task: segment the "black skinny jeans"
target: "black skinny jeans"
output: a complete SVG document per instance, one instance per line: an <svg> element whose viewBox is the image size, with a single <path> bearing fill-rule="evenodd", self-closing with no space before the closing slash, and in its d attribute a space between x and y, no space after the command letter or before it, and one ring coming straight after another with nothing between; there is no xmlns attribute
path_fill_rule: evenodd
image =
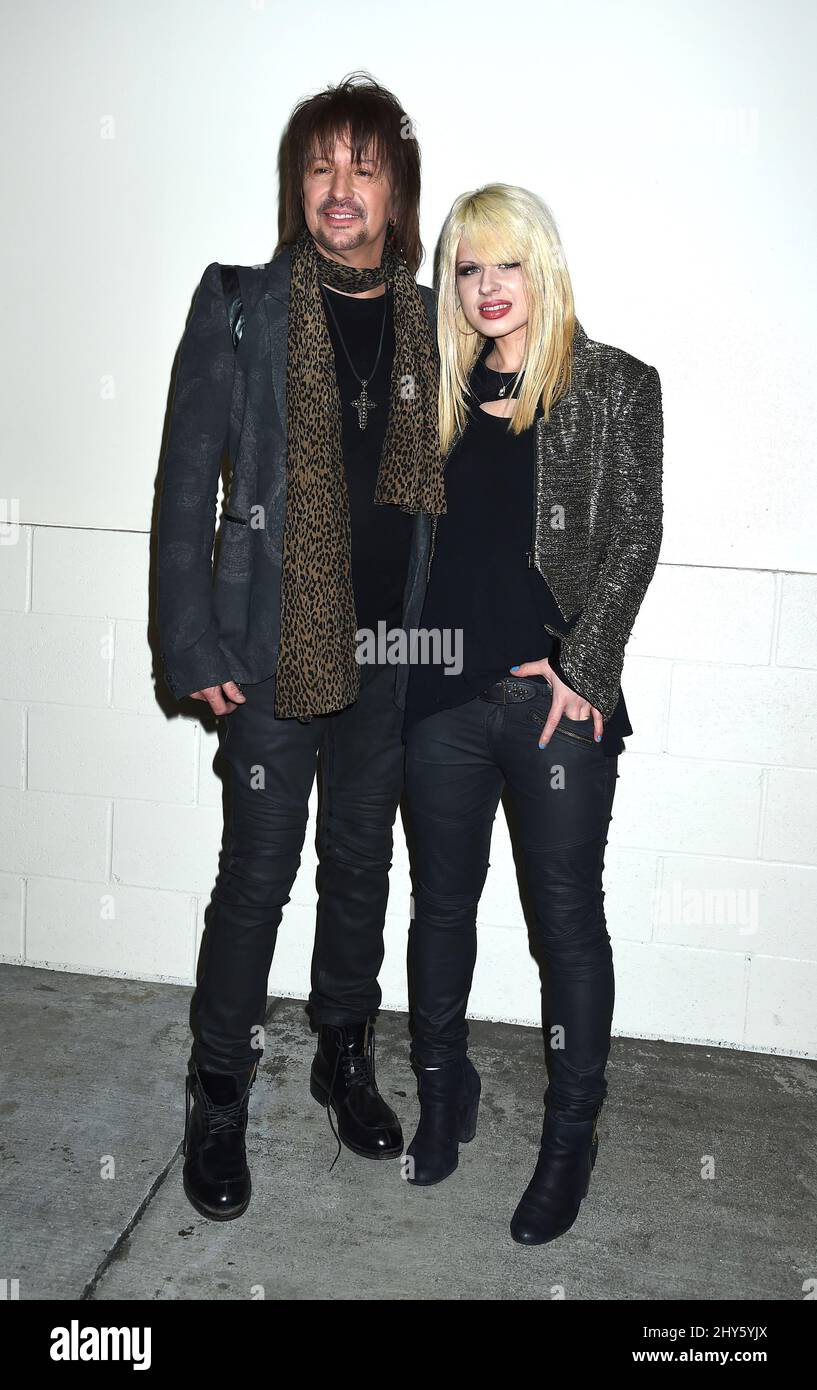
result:
<svg viewBox="0 0 817 1390"><path fill-rule="evenodd" d="M242 687L247 701L219 721L219 747L227 781L224 842L215 887L207 910L190 1017L194 1038L191 1056L201 1069L244 1074L262 1055L258 1043L266 1009L267 983L281 917L299 867L308 819L308 803L319 759L321 782L321 806L317 834L319 894L309 1002L313 1025L357 1023L377 1012L382 998L377 978L384 955L383 935L393 843L393 827L403 785L402 715L394 701L395 666L362 667L360 698L344 710L306 723L273 717L275 677Z"/></svg>
<svg viewBox="0 0 817 1390"><path fill-rule="evenodd" d="M545 1099L565 1119L588 1120L606 1095L605 1069L609 1053L614 994L612 949L604 915L603 859L617 776L618 756L607 756L593 740L592 720L576 721L563 716L548 745L540 751L538 739L550 708L551 689L543 683L543 695L529 701L502 705L476 699L420 720L407 734L406 784L413 854L415 904L408 949L413 1061L419 1066L437 1066L467 1053L466 1012L477 951L476 915L488 868L492 828L504 785L509 796L531 909L532 949L542 969L542 1013L549 1078Z"/></svg>

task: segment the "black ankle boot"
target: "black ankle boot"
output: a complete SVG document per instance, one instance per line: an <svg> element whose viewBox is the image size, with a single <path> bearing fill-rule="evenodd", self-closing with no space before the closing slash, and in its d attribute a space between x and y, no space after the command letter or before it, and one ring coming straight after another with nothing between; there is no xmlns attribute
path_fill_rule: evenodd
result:
<svg viewBox="0 0 817 1390"><path fill-rule="evenodd" d="M374 1025L371 1019L365 1022L345 1026L321 1025L318 1030L318 1046L311 1070L310 1093L321 1105L335 1112L338 1128L336 1137L357 1155L377 1159L398 1157L403 1151L403 1135L399 1120L377 1089L375 1074L375 1038Z"/></svg>
<svg viewBox="0 0 817 1390"><path fill-rule="evenodd" d="M416 1068L421 1114L417 1131L407 1150L407 1156L413 1160L405 1180L416 1185L432 1185L445 1179L457 1168L459 1159L459 1144L469 1142L474 1138L481 1090L480 1076L467 1056L433 1069Z"/></svg>
<svg viewBox="0 0 817 1390"><path fill-rule="evenodd" d="M257 1062L250 1072L240 1076L199 1070L191 1060L186 1081L186 1114L185 1119L183 1183L186 1195L197 1211L213 1220L229 1220L241 1216L249 1205L251 1194L251 1178L246 1159L245 1137L247 1128L249 1095L257 1070Z"/></svg>
<svg viewBox="0 0 817 1390"><path fill-rule="evenodd" d="M600 1105L593 1118L585 1122L575 1122L558 1119L546 1108L539 1156L534 1174L519 1203L510 1223L511 1236L518 1243L532 1245L548 1243L565 1233L576 1220L582 1200L587 1194L598 1148L597 1123Z"/></svg>

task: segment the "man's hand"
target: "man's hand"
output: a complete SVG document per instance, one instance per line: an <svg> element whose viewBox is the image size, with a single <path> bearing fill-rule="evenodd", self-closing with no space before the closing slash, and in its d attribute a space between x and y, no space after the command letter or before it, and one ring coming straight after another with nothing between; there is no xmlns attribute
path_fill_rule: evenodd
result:
<svg viewBox="0 0 817 1390"><path fill-rule="evenodd" d="M246 702L246 698L234 681L229 681L191 694L191 699L204 700L209 704L214 715L219 716L232 713L238 704Z"/></svg>
<svg viewBox="0 0 817 1390"><path fill-rule="evenodd" d="M591 705L562 681L551 668L548 659L545 658L539 661L529 662L511 668L511 674L522 677L538 675L544 676L552 690L551 710L539 738L540 749L548 743L562 716L575 720L581 720L592 716L596 741L600 741L604 732L603 716L600 711Z"/></svg>

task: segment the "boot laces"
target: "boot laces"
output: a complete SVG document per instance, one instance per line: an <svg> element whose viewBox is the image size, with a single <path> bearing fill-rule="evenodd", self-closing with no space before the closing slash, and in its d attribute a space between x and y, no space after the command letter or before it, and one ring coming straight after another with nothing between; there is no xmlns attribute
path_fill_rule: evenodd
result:
<svg viewBox="0 0 817 1390"><path fill-rule="evenodd" d="M201 1080L197 1073L195 1078L187 1076L184 1150L186 1154L191 1106L194 1098L201 1111L208 1133L226 1132L231 1130L242 1131L246 1123L250 1091L253 1077L248 1083L244 1091L236 1100L221 1104L214 1102L207 1093Z"/></svg>
<svg viewBox="0 0 817 1390"><path fill-rule="evenodd" d="M337 1152L329 1170L330 1174L342 1153L342 1144L335 1126L331 1109L331 1103L338 1074L338 1068L342 1067L344 1078L348 1086L374 1083L375 1037L374 1029L368 1023L366 1029L364 1050L363 1054L348 1054L338 1046L326 1106L327 1117L337 1144Z"/></svg>
<svg viewBox="0 0 817 1390"><path fill-rule="evenodd" d="M374 1063L375 1041L373 1030L368 1029L366 1046L363 1054L340 1053L340 1059L345 1079L348 1085L364 1085L372 1083L374 1079Z"/></svg>

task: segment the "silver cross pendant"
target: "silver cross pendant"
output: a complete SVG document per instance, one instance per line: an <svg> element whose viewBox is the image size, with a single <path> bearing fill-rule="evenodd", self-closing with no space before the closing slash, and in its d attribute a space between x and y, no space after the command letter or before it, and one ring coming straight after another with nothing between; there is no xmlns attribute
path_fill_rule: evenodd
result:
<svg viewBox="0 0 817 1390"><path fill-rule="evenodd" d="M376 408L376 403L369 398L366 391L366 381L361 381L361 391L359 397L350 403L357 408L359 428L364 431L367 426L368 414L370 410Z"/></svg>

